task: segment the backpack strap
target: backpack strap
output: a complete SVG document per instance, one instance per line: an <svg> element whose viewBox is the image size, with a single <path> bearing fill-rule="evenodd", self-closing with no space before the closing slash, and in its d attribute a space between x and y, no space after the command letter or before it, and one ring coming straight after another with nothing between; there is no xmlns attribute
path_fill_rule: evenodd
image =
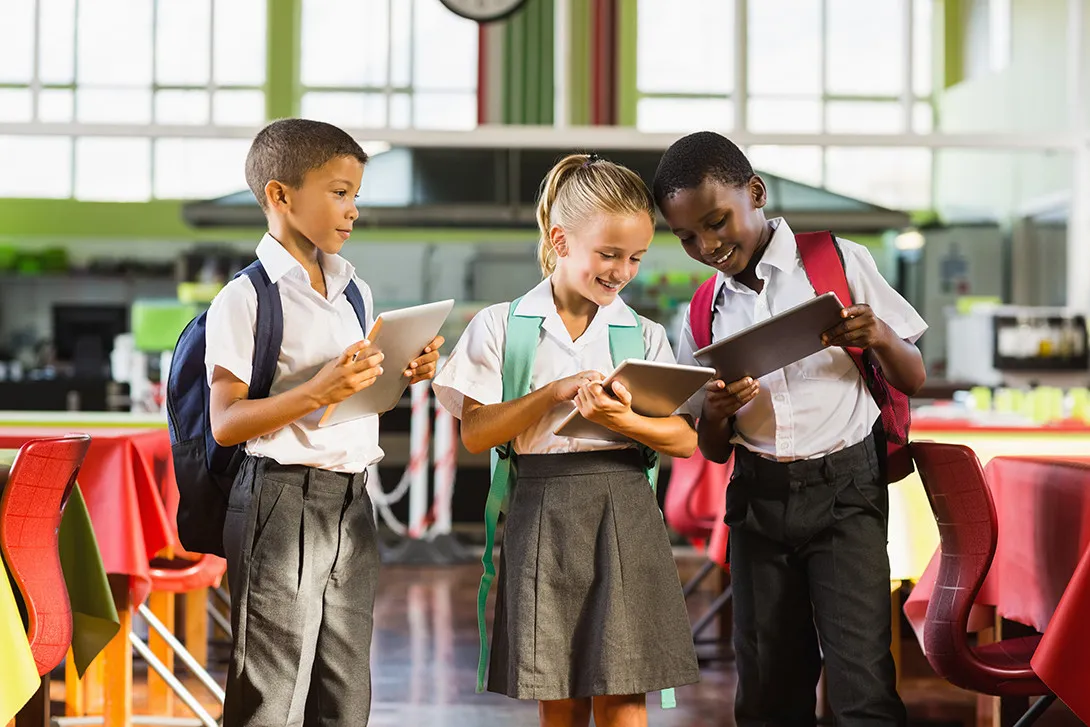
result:
<svg viewBox="0 0 1090 727"><path fill-rule="evenodd" d="M852 295L847 281L842 253L831 231L816 232L796 234L795 238L801 261L808 278L818 296L828 292L835 292L843 307L853 306ZM863 349L856 347L844 347L847 351L866 381L866 365L863 358Z"/></svg>
<svg viewBox="0 0 1090 727"><path fill-rule="evenodd" d="M350 303L358 319L364 336L367 334L367 321L365 305L360 291L354 280L350 280L345 290L345 295Z"/></svg>
<svg viewBox="0 0 1090 727"><path fill-rule="evenodd" d="M495 536L500 513L506 511L510 487L516 472L515 455L512 442L491 449L491 480L485 508L485 543L482 561L484 571L479 585L477 611L480 648L477 679L477 692L484 692L486 671L489 658L489 649L485 615L488 594L496 573L494 559ZM502 374L502 402L520 398L530 393L532 372L537 350L543 318L516 315L521 296L510 304L507 321Z"/></svg>
<svg viewBox="0 0 1090 727"><path fill-rule="evenodd" d="M238 274L248 276L257 294L257 308L255 330L255 343L253 352L251 377L248 393L249 400L269 397L283 338L283 309L277 286L270 279L260 261L255 261Z"/></svg>
<svg viewBox="0 0 1090 727"><path fill-rule="evenodd" d="M638 315L632 309L628 308L635 322L631 325L624 325L614 324L609 326L609 337L611 356L614 366L628 359L635 359L644 360L646 356L642 325ZM659 466L659 454L647 446L640 444L639 448L644 460L645 471L650 485L653 491L657 492L657 481Z"/></svg>
<svg viewBox="0 0 1090 727"><path fill-rule="evenodd" d="M887 382L876 360L864 350L857 347L845 347L859 371L881 414L873 432L882 440L876 442L881 469L888 483L902 479L912 472L913 463L907 447L911 415L908 397ZM796 234L796 243L804 269L817 295L834 291L845 308L854 304L846 276L843 254L833 234L829 231Z"/></svg>
<svg viewBox="0 0 1090 727"><path fill-rule="evenodd" d="M692 297L688 312L690 325L697 351L710 345L712 341L712 326L714 299L717 275L713 275L702 283L697 289Z"/></svg>

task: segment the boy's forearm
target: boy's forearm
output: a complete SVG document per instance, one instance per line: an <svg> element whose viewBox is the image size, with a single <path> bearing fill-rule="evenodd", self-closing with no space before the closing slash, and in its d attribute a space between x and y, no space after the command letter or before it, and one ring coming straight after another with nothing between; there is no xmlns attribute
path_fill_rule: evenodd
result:
<svg viewBox="0 0 1090 727"><path fill-rule="evenodd" d="M734 434L733 424L731 419L716 420L703 414L697 424L698 447L705 459L718 463L724 463L729 459L732 449L731 440Z"/></svg>
<svg viewBox="0 0 1090 727"><path fill-rule="evenodd" d="M479 453L511 441L517 436L541 419L557 404L551 386L546 386L518 399L491 405L478 406L463 414L461 429L461 436L466 449L472 453Z"/></svg>
<svg viewBox="0 0 1090 727"><path fill-rule="evenodd" d="M212 407L211 424L215 439L222 446L233 446L276 431L319 409L321 405L311 393L308 385L304 384L283 393L263 399L237 399L221 407Z"/></svg>
<svg viewBox="0 0 1090 727"><path fill-rule="evenodd" d="M888 334L882 343L872 346L870 350L880 365L887 381L898 390L910 396L916 395L926 382L926 370L919 350L914 344L900 338L887 326Z"/></svg>
<svg viewBox="0 0 1090 727"><path fill-rule="evenodd" d="M665 417L645 417L630 411L611 428L660 453L675 457L690 457L697 447L697 434L687 417L676 415Z"/></svg>

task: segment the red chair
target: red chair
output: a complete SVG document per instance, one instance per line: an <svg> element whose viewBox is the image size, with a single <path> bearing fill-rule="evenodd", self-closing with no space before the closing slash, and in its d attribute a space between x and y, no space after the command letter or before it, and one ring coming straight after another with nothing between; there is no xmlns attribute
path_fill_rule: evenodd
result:
<svg viewBox="0 0 1090 727"><path fill-rule="evenodd" d="M683 587L683 594L687 598L693 594L708 575L718 567L727 572L725 557L726 527L723 523L726 490L733 468L733 458L722 464L709 461L698 450L689 458L673 460L669 485L665 494L664 515L667 523L674 531L687 538L699 549L705 549L708 557L699 570ZM700 651L698 655L701 662L733 658L729 648L724 648L720 638L701 639L701 635L715 620L731 601L732 590L729 582L692 625L693 638L698 647L714 643L718 648L712 652Z"/></svg>
<svg viewBox="0 0 1090 727"><path fill-rule="evenodd" d="M667 525L678 534L688 539L698 549L706 548L722 512L726 486L732 470L732 459L722 465L706 460L698 449L690 458L673 458L669 484L666 490L663 512ZM716 566L715 560L708 560L683 589L686 598L692 594L703 580Z"/></svg>
<svg viewBox="0 0 1090 727"><path fill-rule="evenodd" d="M941 558L934 588L927 610L924 628L924 645L928 660L938 675L959 687L994 696L1009 697L1043 696L1021 717L1016 726L1032 724L1056 698L1031 669L1030 661L1040 640L1040 635L1002 640L993 644L974 646L969 643L967 632L970 610L990 569L998 541L998 519L984 473L974 452L966 446L928 442L912 442L911 452L938 524Z"/></svg>
<svg viewBox="0 0 1090 727"><path fill-rule="evenodd" d="M40 676L45 676L64 659L72 638L72 613L58 551L58 533L63 511L90 443L90 437L84 434L63 437L33 440L21 447L12 465L7 483L0 498L0 548L26 607L28 619L28 639Z"/></svg>
<svg viewBox="0 0 1090 727"><path fill-rule="evenodd" d="M698 548L704 547L714 528L723 501L726 484L729 479L731 467L729 463L719 464L706 460L698 450L689 458L673 458L669 484L665 493L664 516L671 529L691 541Z"/></svg>

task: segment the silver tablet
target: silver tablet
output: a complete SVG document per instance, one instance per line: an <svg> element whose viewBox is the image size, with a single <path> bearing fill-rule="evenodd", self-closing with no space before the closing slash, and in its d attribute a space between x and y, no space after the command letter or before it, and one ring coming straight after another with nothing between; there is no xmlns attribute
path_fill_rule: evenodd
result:
<svg viewBox="0 0 1090 727"><path fill-rule="evenodd" d="M388 411L397 405L410 380L404 373L410 364L437 335L453 307L453 298L435 302L381 313L372 329L373 345L385 355L382 364L383 372L373 384L341 402L328 407L319 421L319 428Z"/></svg>
<svg viewBox="0 0 1090 727"><path fill-rule="evenodd" d="M620 381L632 395L632 409L638 414L649 417L666 417L672 414L715 375L715 370L707 367L691 366L636 359L626 359L602 382L608 392L613 381ZM631 441L628 437L585 419L573 405L573 409L555 429L554 434L561 436L616 441Z"/></svg>
<svg viewBox="0 0 1090 727"><path fill-rule="evenodd" d="M728 384L748 376L756 379L824 349L821 339L822 334L842 322L841 313L843 307L835 293L830 292L816 297L699 350L694 353L695 358L701 363L715 368L718 377Z"/></svg>

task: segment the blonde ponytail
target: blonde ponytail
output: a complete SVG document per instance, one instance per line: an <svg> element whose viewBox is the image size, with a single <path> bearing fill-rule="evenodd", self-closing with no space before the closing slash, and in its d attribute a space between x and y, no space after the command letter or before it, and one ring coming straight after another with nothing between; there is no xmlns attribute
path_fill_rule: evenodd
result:
<svg viewBox="0 0 1090 727"><path fill-rule="evenodd" d="M544 277L551 275L556 268L557 254L549 237L552 226L571 228L581 225L594 214L635 214L646 213L654 224L654 201L645 183L636 173L625 167L600 158L595 154L571 154L560 160L549 172L542 184L536 209L536 217L541 235L538 248L538 260Z"/></svg>

